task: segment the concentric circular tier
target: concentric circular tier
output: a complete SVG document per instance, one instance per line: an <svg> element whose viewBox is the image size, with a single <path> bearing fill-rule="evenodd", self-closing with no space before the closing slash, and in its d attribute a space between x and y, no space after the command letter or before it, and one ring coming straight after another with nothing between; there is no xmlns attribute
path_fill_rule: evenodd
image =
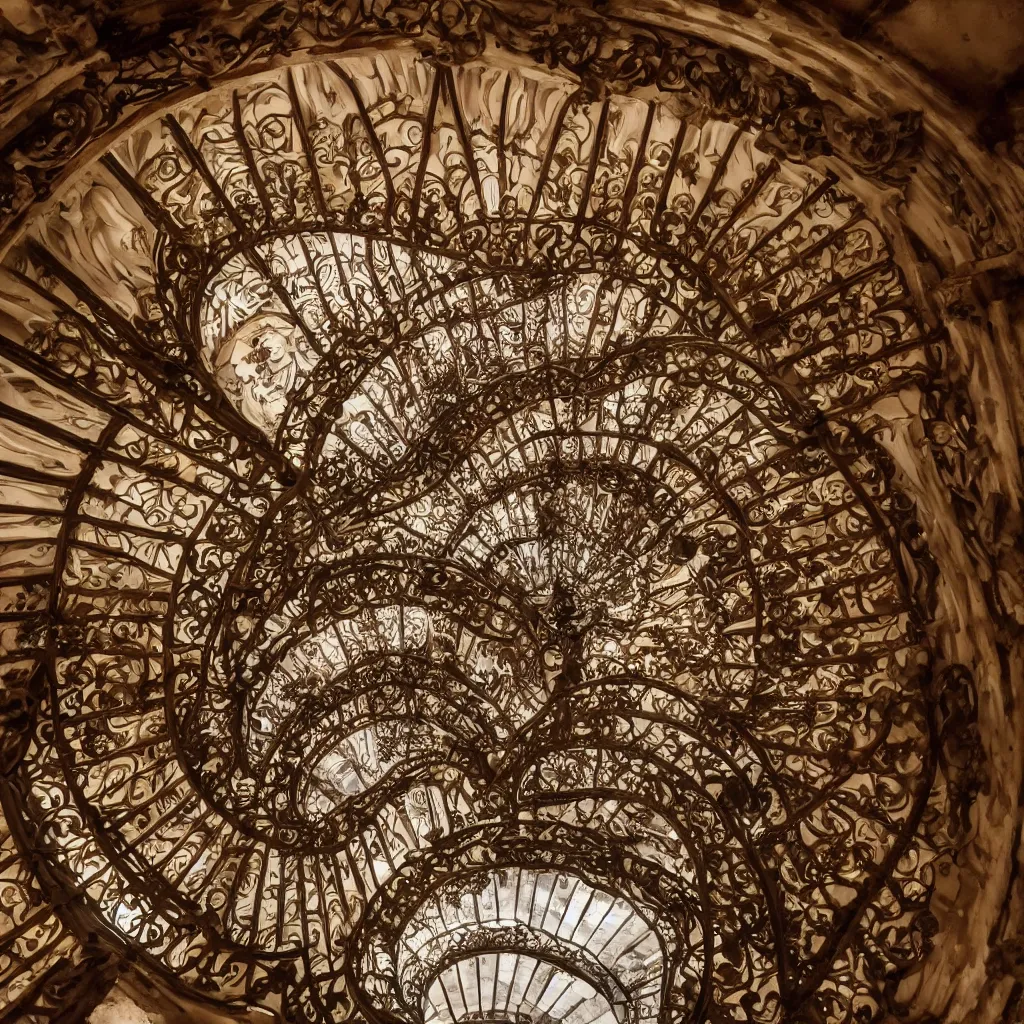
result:
<svg viewBox="0 0 1024 1024"><path fill-rule="evenodd" d="M929 673L932 560L873 429L887 397L928 380L936 360L880 230L834 178L772 155L755 129L683 114L663 97L590 96L574 82L536 68L435 65L402 49L295 66L202 96L124 137L7 260L0 305L26 328L4 348L0 372L23 412L2 423L4 508L21 507L20 602L33 602L32 573L53 567L52 632L41 639L50 702L28 772L38 841L88 898L98 920L182 985L277 1009L289 1020L405 1022L869 1021L927 945L935 861L951 850ZM17 454L44 447L44 469Z"/></svg>

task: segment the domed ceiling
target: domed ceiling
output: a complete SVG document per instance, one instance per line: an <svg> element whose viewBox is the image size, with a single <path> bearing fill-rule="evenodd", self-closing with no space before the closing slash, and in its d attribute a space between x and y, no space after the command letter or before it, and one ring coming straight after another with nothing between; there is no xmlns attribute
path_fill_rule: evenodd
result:
<svg viewBox="0 0 1024 1024"><path fill-rule="evenodd" d="M124 104L91 132L127 118L14 234L0 274L0 516L5 702L5 904L18 907L5 948L8 1003L54 1016L87 972L131 968L194 1003L297 1021L397 1024L876 1021L926 999L929 971L967 963L959 873L1006 841L993 803L1012 787L1016 766L995 767L990 753L1013 713L995 714L991 696L1019 667L1009 645L1013 576L990 568L1015 545L985 523L1017 528L1011 468L983 470L1004 503L994 518L961 470L980 434L963 349L973 287L935 289L929 247L953 237L999 268L1013 249L964 188L945 226L914 192L935 187L918 114L850 115L790 73L683 35L581 11L511 13L475 3L351 8L343 46L316 49L331 27L302 22L304 56L255 64L131 119ZM896 217L901 195L917 220Z"/></svg>

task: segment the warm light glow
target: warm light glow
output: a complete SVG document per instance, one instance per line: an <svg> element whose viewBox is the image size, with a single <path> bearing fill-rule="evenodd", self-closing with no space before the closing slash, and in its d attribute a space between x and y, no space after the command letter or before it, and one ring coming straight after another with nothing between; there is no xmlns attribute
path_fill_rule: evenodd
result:
<svg viewBox="0 0 1024 1024"><path fill-rule="evenodd" d="M278 999L291 1020L609 1024L700 1019L766 1024L797 1018L832 1020L836 1005L876 1009L904 966L917 960L934 862L945 850L930 693L919 685L930 561L881 449L859 427L868 405L927 373L922 330L881 232L849 194L808 166L773 159L754 128L681 116L683 105L620 95L591 100L560 74L472 64L450 70L401 50L287 68L189 101L162 122L139 126L75 186L62 211L94 205L111 215L88 229L93 244L133 249L117 266L76 267L64 222L42 221L6 261L0 306L36 329L0 369L32 410L2 423L9 561L27 605L42 573L57 580L49 624L17 641L45 658L49 723L26 773L40 849L86 890L81 899L176 983L255 1005Z"/></svg>

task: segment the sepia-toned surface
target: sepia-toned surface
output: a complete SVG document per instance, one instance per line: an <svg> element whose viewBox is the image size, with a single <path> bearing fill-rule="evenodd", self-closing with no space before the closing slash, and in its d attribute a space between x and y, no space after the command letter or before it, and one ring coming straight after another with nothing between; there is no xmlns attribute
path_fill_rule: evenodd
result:
<svg viewBox="0 0 1024 1024"><path fill-rule="evenodd" d="M788 65L798 47L758 34L765 19L698 7L684 26L671 4L633 18L606 5L356 3L261 10L103 65L67 9L59 18L92 70L34 122L32 90L75 69L38 51L11 89L6 250L0 277L0 485L4 619L4 1003L27 1019L82 1019L126 969L178 1000L295 1021L874 1021L897 1015L986 1020L1014 1012L1017 914L1012 886L1021 622L1016 287L1021 179L959 132L956 108L925 84L890 94L884 111ZM855 45L834 37L856 81Z"/></svg>

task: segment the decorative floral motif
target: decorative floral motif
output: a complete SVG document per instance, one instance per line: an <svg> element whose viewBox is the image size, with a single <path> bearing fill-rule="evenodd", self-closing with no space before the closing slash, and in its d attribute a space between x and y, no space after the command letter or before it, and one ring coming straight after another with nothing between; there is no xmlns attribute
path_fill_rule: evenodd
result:
<svg viewBox="0 0 1024 1024"><path fill-rule="evenodd" d="M705 50L675 77L681 102L642 102L615 84L657 78L670 54L653 35L632 56L556 32L550 57L592 77L594 96L563 76L414 58L408 49L290 68L187 106L124 139L7 261L2 294L32 334L0 341L0 370L21 401L0 425L12 467L0 481L12 520L6 652L39 706L30 752L9 787L30 814L41 863L58 865L111 945L119 936L180 988L247 1005L276 999L286 1020L420 1020L425 997L443 1020L460 963L493 971L464 1012L494 1015L499 984L512 991L519 952L587 1011L556 1003L570 1021L878 1019L891 986L928 946L927 896L965 827L977 766L957 759L953 737L971 734L970 676L954 669L928 688L934 568L869 410L932 379L931 350L881 231L834 179L782 159L763 118L748 129L685 111L694 95L754 106L769 96L753 71L741 95L717 93L715 54ZM465 42L485 20L483 4L373 7L373 17ZM801 147L820 130L810 113L781 141ZM508 907L526 883L546 901ZM524 990L516 1013L545 1009ZM872 135L853 144L886 161ZM604 935L621 922L630 942Z"/></svg>
<svg viewBox="0 0 1024 1024"><path fill-rule="evenodd" d="M588 97L656 86L679 93L686 104L718 116L763 126L791 160L833 151L858 172L887 181L904 182L918 142L914 114L899 115L890 124L858 122L816 99L804 83L769 66L699 39L628 25L581 4L530 3L511 10L493 0L431 0L423 5L402 0L345 0L329 4L314 0L291 0L239 20L233 36L220 17L215 28L202 25L191 36L169 40L163 49L123 58L114 75L92 76L86 89L55 98L53 109L16 140L3 156L17 167L30 167L31 195L9 184L0 197L0 207L20 213L25 203L45 195L62 169L97 133L158 98L167 101L184 88L208 85L216 76L262 62L311 38L323 43L361 45L392 33L412 38L440 63L460 64L480 56L489 40L506 50L577 74ZM802 107L795 120L788 111Z"/></svg>

